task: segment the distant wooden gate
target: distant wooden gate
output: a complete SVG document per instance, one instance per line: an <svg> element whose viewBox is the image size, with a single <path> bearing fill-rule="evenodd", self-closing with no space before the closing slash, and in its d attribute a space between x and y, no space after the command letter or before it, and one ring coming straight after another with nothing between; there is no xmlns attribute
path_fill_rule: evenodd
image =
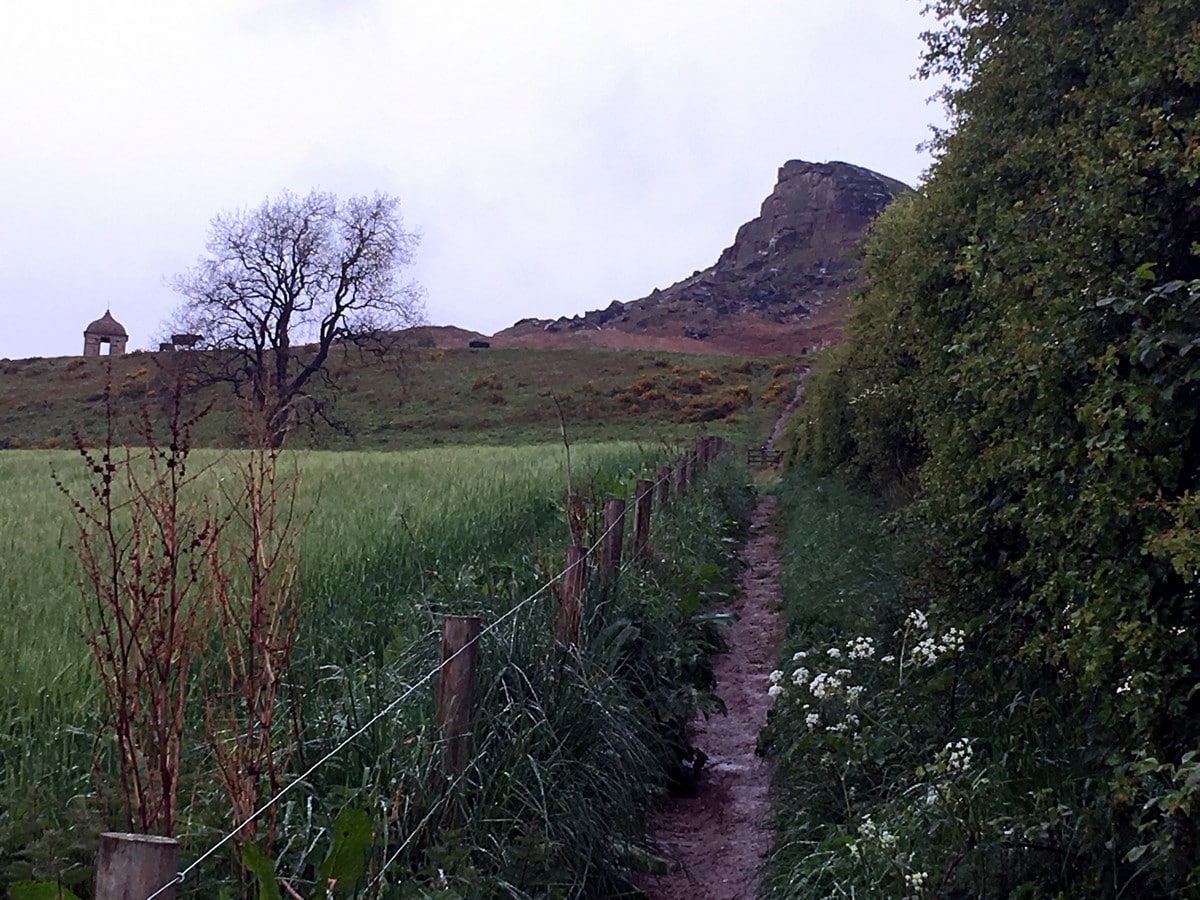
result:
<svg viewBox="0 0 1200 900"><path fill-rule="evenodd" d="M767 445L747 446L746 453L747 465L753 468L762 469L779 465L783 456L783 451L769 449Z"/></svg>

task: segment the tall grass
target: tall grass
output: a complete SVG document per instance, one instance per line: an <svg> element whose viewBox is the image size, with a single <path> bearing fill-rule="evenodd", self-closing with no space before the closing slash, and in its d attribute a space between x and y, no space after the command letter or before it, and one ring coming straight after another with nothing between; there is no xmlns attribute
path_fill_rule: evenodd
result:
<svg viewBox="0 0 1200 900"><path fill-rule="evenodd" d="M1055 674L1050 668L1031 678L1005 671L1013 703L994 705L993 668L982 665L973 622L949 621L930 597L915 537L897 529L874 500L796 468L788 473L780 497L787 516L782 579L787 635L773 687L774 704L761 745L778 760L775 782L777 836L763 892L765 897L936 897L1123 896L1128 888L1096 865L1099 858L1118 871L1120 850L1086 846L1089 834L1115 835L1123 823L1107 809L1094 809L1099 759L1079 750L1089 719L1085 708L1062 713L1054 698Z"/></svg>
<svg viewBox="0 0 1200 900"><path fill-rule="evenodd" d="M527 553L553 533L566 478L563 448L546 445L517 448L461 448L393 453L299 452L284 459L299 468L299 513L304 526L299 548L303 582L306 646L333 654L343 664L356 648L378 646L380 629L408 634L422 596L447 596L465 579L475 591L479 573L522 548ZM50 722L73 725L88 721L98 699L91 660L81 637L83 622L73 525L68 504L50 477L56 472L68 489L81 489L85 472L77 454L66 451L7 451L0 455L0 591L4 603L5 625L0 634L0 713L5 719L0 739L12 742L5 749L28 745L29 732L46 734ZM574 464L579 473L615 473L630 470L643 458L636 444L590 444L573 448ZM192 465L213 466L207 490L215 498L230 468L218 451L194 451ZM15 775L11 762L26 754L3 753L5 775ZM44 775L37 767L22 772L32 780ZM50 760L49 771L59 770L61 761Z"/></svg>
<svg viewBox="0 0 1200 900"><path fill-rule="evenodd" d="M430 731L429 694L380 720L362 740L330 763L333 770L314 778L308 808L314 810L309 834L320 844L320 826L350 807L371 809L377 837L362 886L375 879L390 886L382 896L577 897L630 895L633 874L659 865L645 839L644 823L686 750L685 725L699 708L713 706L708 654L720 646L719 626L707 602L729 589L735 566L736 533L751 499L744 472L726 463L656 516L653 558L639 565L626 563L615 586L589 585L581 647L567 651L554 647L551 595L503 621L497 614L527 596L518 582L493 583L474 608L493 629L482 642L474 755L465 773L452 779L429 762L437 751L437 736ZM434 641L426 639L361 680L348 672L329 672L317 712L329 741L386 707L387 700L435 662ZM298 841L278 859L304 885L306 866L297 850L310 842Z"/></svg>
<svg viewBox="0 0 1200 900"><path fill-rule="evenodd" d="M782 599L786 633L772 690L776 695L761 745L778 762L774 785L777 834L762 892L769 897L926 896L920 886L905 882L904 876L914 874L907 858L897 851L892 866L883 858L894 831L884 833L885 847L855 844L865 815L868 822L884 797L903 789L910 749L912 712L904 708L905 695L895 693L896 663L882 664L880 658L897 655L893 634L906 618L899 593L903 568L912 551L904 535L887 527L882 508L872 499L837 482L792 467L778 489L783 529L780 542Z"/></svg>
<svg viewBox="0 0 1200 900"><path fill-rule="evenodd" d="M598 884L613 889L648 857L638 838L639 823L682 742L682 725L705 697L706 652L716 646L716 633L699 609L703 598L719 589L731 555L731 530L746 507L745 478L729 467L656 516L656 564L648 571L627 570L619 591L597 595L586 628L591 660L557 661L548 639L552 597L547 595L496 636L488 667L478 758L467 778L477 813L467 834L458 800L431 765L437 738L430 732L430 690L419 691L283 802L277 859L298 884L310 875L339 810L366 806L380 835L371 862L381 883L400 875L430 883L438 869L483 892L520 893L535 883L568 895ZM286 703L304 738L292 768L298 772L404 692L435 663L434 626L443 611L477 612L490 622L558 573L568 536L561 503L568 479L561 446L350 454L306 452L290 455L300 475L302 626ZM67 452L9 451L0 456L0 523L32 521L36 528L4 530L13 552L5 555L0 587L10 598L10 629L0 632L0 654L13 667L1 686L0 729L5 742L0 783L0 875L76 878L105 815L90 799L90 763L95 737L103 732L89 657L78 634L82 625L68 506L50 479L51 466L69 489L80 484L79 458ZM571 477L596 497L622 493L660 461L633 443L574 445ZM180 835L193 853L230 826L198 739L181 804ZM217 452L196 452L193 464L211 466L205 491L216 498L230 463ZM91 810L73 837L63 831L71 810ZM222 855L205 872L222 880L229 860ZM593 802L587 828L574 828L583 802ZM379 870L404 841L409 841L388 874ZM609 791L611 802L588 801L598 791ZM41 834L36 852L19 842ZM454 847L460 839L473 848L465 856Z"/></svg>

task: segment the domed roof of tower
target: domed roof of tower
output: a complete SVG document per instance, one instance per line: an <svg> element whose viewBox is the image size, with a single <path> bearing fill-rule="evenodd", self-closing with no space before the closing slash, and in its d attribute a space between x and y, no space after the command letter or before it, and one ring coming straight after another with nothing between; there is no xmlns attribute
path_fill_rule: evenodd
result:
<svg viewBox="0 0 1200 900"><path fill-rule="evenodd" d="M104 316L94 321L85 329L85 333L92 333L109 336L113 336L128 337L126 330L121 324L112 317L110 311L106 310Z"/></svg>

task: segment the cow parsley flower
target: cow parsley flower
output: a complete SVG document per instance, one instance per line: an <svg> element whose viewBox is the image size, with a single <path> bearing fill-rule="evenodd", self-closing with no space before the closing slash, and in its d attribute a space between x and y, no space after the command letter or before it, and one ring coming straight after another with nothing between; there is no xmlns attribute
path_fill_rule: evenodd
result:
<svg viewBox="0 0 1200 900"><path fill-rule="evenodd" d="M842 682L834 675L827 673L820 673L809 683L809 691L818 699L824 699L832 696L839 692L842 686Z"/></svg>
<svg viewBox="0 0 1200 900"><path fill-rule="evenodd" d="M906 886L910 889L916 891L921 891L928 878L928 873L924 872L912 872L905 875Z"/></svg>
<svg viewBox="0 0 1200 900"><path fill-rule="evenodd" d="M852 639L847 645L848 654L850 659L865 659L873 657L876 651L874 642L871 637L863 636Z"/></svg>
<svg viewBox="0 0 1200 900"><path fill-rule="evenodd" d="M965 634L960 629L950 628L941 637L929 636L924 638L912 648L912 656L914 663L926 666L932 665L944 656L960 652L964 646Z"/></svg>
<svg viewBox="0 0 1200 900"><path fill-rule="evenodd" d="M925 614L919 610L913 610L907 617L907 623L917 630L923 631L928 629L928 621Z"/></svg>
<svg viewBox="0 0 1200 900"><path fill-rule="evenodd" d="M946 771L951 774L956 774L967 771L971 766L973 758L973 747L970 738L961 738L956 741L948 743L938 755L944 763Z"/></svg>

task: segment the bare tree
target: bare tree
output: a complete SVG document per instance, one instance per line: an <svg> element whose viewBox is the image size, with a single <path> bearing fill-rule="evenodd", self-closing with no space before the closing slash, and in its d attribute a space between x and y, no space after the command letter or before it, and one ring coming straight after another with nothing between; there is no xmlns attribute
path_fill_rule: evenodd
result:
<svg viewBox="0 0 1200 900"><path fill-rule="evenodd" d="M173 320L173 330L199 336L204 369L210 378L227 381L252 402L267 425L270 444L278 447L302 415L315 416L335 425L330 406L334 381L330 366L330 353L338 346L383 353L393 331L423 322L423 291L413 282L402 283L397 276L411 262L418 236L404 230L397 199L387 195L353 196L343 202L333 195L315 191L302 198L287 191L252 210L220 214L212 221L206 255L189 271L172 279L174 289L186 298Z"/></svg>

